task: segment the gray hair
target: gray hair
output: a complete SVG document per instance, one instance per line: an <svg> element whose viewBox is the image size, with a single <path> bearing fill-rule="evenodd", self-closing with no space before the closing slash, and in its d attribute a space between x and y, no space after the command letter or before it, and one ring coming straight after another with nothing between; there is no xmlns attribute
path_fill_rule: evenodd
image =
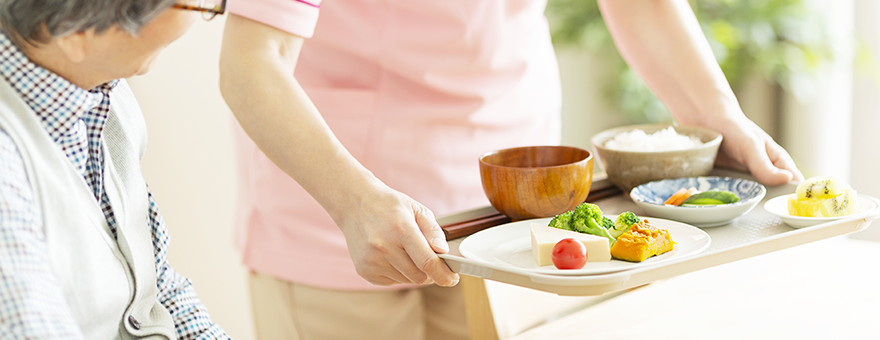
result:
<svg viewBox="0 0 880 340"><path fill-rule="evenodd" d="M99 33L115 25L133 35L137 35L142 27L172 5L176 0L0 0L0 29L15 43L21 45L22 42L33 43L37 42L42 43L48 42L51 38L92 29Z"/></svg>

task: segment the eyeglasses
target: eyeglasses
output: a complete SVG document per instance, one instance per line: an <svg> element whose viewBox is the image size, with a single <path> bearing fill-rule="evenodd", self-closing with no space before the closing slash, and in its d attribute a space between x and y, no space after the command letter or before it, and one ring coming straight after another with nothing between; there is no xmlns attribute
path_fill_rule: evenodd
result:
<svg viewBox="0 0 880 340"><path fill-rule="evenodd" d="M185 1L173 4L171 8L201 12L203 19L209 21L219 14L224 14L226 9L226 0L185 0Z"/></svg>

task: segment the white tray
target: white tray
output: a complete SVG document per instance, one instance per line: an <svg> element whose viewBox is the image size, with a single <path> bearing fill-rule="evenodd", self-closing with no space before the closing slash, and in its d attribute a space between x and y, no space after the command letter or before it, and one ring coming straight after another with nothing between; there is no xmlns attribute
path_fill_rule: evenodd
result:
<svg viewBox="0 0 880 340"><path fill-rule="evenodd" d="M492 280L563 295L599 295L640 286L652 282L808 243L863 230L869 226L873 220L880 218L880 206L867 216L851 217L798 229L783 223L780 218L764 210L762 201L750 213L735 220L728 225L703 229L711 236L710 248L699 254L684 258L613 273L576 276L567 276L533 273L527 271L464 258L457 249L463 238L449 241L450 253L440 255L454 272L475 277ZM625 193L594 202L608 215L615 215L625 211L632 211L640 216L644 214ZM488 207L479 209L479 213L472 211L442 217L437 219L443 224L465 219L494 209ZM768 188L764 201L782 194L794 192L796 187L792 184ZM601 178L593 186L610 185ZM745 177L741 174L733 173L736 177ZM880 203L875 197L867 198ZM732 173L723 172L724 176Z"/></svg>

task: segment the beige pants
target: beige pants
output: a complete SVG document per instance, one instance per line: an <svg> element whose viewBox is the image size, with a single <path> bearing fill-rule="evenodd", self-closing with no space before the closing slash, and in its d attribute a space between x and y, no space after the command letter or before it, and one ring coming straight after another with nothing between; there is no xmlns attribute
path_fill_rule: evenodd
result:
<svg viewBox="0 0 880 340"><path fill-rule="evenodd" d="M251 272L249 281L257 338L261 340L287 339L292 340L346 340L350 339L405 340L434 339L441 340L468 339L463 297L460 286L449 288L432 285L409 289L382 291L351 291L329 290L287 282L264 274Z"/></svg>

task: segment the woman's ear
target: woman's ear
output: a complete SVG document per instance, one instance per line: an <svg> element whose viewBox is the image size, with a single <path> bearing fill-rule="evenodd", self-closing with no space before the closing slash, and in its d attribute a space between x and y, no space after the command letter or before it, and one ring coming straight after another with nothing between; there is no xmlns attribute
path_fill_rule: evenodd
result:
<svg viewBox="0 0 880 340"><path fill-rule="evenodd" d="M54 38L53 42L72 63L77 64L85 60L88 41L90 37L90 31L84 31L82 32L74 32L61 37Z"/></svg>

